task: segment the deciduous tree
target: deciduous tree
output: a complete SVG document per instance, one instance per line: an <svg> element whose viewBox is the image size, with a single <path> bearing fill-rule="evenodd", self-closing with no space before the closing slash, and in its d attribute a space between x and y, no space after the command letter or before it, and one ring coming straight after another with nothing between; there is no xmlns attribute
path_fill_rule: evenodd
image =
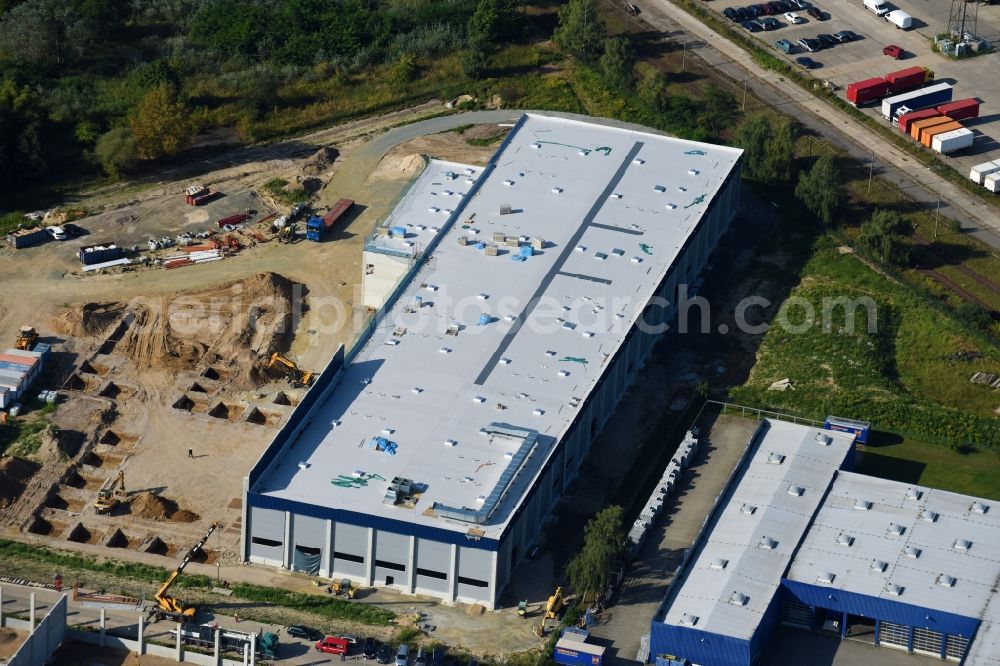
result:
<svg viewBox="0 0 1000 666"><path fill-rule="evenodd" d="M583 60L589 62L594 61L601 52L604 29L603 23L597 13L595 0L570 0L559 12L559 23L554 34L554 40L563 49Z"/></svg>
<svg viewBox="0 0 1000 666"><path fill-rule="evenodd" d="M612 87L623 89L627 89L631 87L633 80L633 70L635 55L630 42L625 38L619 37L604 39L603 44L603 52L599 60L600 69L605 82Z"/></svg>
<svg viewBox="0 0 1000 666"><path fill-rule="evenodd" d="M750 116L740 127L737 134L737 143L744 151L744 165L745 173L752 178L768 184L787 182L791 176L794 153L794 134L791 124L786 120L775 121L771 116L761 113Z"/></svg>
<svg viewBox="0 0 1000 666"><path fill-rule="evenodd" d="M905 238L913 233L913 225L896 211L884 210L879 209L874 212L869 220L862 224L859 239L859 243L864 250L881 262L889 265L900 266L909 264L912 247L906 242Z"/></svg>
<svg viewBox="0 0 1000 666"><path fill-rule="evenodd" d="M840 175L838 167L831 156L825 155L817 160L809 171L800 174L795 190L795 196L825 224L831 224L841 201L840 189Z"/></svg>
<svg viewBox="0 0 1000 666"><path fill-rule="evenodd" d="M607 584L610 569L614 562L623 552L625 541L622 507L616 506L609 506L597 513L586 525L584 531L584 544L580 551L568 564L566 574L571 586L575 592L584 595L589 592L601 593Z"/></svg>
<svg viewBox="0 0 1000 666"><path fill-rule="evenodd" d="M157 159L176 154L189 139L192 128L188 110L184 104L177 99L176 92L168 84L160 84L149 91L139 103L129 123L135 143L138 156L143 159Z"/></svg>

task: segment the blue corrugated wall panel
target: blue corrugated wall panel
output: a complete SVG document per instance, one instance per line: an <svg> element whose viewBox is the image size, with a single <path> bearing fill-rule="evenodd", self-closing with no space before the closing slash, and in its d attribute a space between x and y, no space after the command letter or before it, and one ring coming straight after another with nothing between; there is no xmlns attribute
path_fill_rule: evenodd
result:
<svg viewBox="0 0 1000 666"><path fill-rule="evenodd" d="M874 619L885 620L893 623L928 629L942 633L972 636L980 623L979 619L928 609L923 607L841 590L793 581L787 579L782 581L788 593L800 603Z"/></svg>
<svg viewBox="0 0 1000 666"><path fill-rule="evenodd" d="M782 590L778 589L766 609L751 640L750 649L750 664L759 663L761 655L767 648L775 629L779 625L782 598L783 598Z"/></svg>
<svg viewBox="0 0 1000 666"><path fill-rule="evenodd" d="M654 621L651 626L650 641L650 658L655 661L656 655L669 654L684 658L704 666L746 666L750 665L751 641L723 636L693 628L668 625Z"/></svg>

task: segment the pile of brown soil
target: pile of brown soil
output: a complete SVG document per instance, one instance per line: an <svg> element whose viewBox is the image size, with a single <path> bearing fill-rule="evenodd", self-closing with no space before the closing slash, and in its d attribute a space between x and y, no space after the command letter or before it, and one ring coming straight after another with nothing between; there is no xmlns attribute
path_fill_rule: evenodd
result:
<svg viewBox="0 0 1000 666"><path fill-rule="evenodd" d="M186 509L180 509L175 501L154 494L150 492L142 492L129 499L132 515L149 520L168 520L174 522L190 523L198 520L200 516Z"/></svg>
<svg viewBox="0 0 1000 666"><path fill-rule="evenodd" d="M39 464L25 459L11 456L0 457L0 508L5 508L18 498L24 490L28 480L41 468Z"/></svg>
<svg viewBox="0 0 1000 666"><path fill-rule="evenodd" d="M141 299L129 306L135 318L117 348L132 359L140 369L192 370L202 362L218 367L232 368L229 378L236 388L256 387L266 382L265 368L273 351L287 351L293 337L292 316L294 300L304 298L304 289L282 276L272 273L264 273L202 291L180 294L175 298Z"/></svg>
<svg viewBox="0 0 1000 666"><path fill-rule="evenodd" d="M69 308L53 318L52 323L54 329L62 334L74 337L98 336L119 320L125 313L127 308L126 304L118 302L107 302L103 303L89 303Z"/></svg>

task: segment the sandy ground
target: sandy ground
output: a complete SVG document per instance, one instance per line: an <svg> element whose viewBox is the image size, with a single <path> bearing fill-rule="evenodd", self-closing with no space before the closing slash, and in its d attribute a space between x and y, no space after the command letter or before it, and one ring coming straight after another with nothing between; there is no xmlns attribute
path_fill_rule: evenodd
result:
<svg viewBox="0 0 1000 666"><path fill-rule="evenodd" d="M12 656L18 649L27 636L27 632L20 630L6 627L0 628L0 659L6 659Z"/></svg>

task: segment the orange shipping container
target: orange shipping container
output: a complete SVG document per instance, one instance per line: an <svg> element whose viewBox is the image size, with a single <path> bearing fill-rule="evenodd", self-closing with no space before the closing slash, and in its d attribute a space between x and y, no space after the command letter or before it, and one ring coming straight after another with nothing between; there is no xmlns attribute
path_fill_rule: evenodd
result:
<svg viewBox="0 0 1000 666"><path fill-rule="evenodd" d="M919 140L922 132L924 128L934 127L933 126L952 122L952 120L946 116L936 116L938 117L929 118L916 121L910 124L910 128L909 133L914 140Z"/></svg>
<svg viewBox="0 0 1000 666"><path fill-rule="evenodd" d="M951 131L962 128L961 122L953 121L952 122L933 126L922 131L920 140L922 145L926 147L930 147L934 136L942 133Z"/></svg>
<svg viewBox="0 0 1000 666"><path fill-rule="evenodd" d="M23 366L27 369L33 367L38 362L38 358L34 358L11 354L4 353L0 353L0 361L5 361Z"/></svg>

